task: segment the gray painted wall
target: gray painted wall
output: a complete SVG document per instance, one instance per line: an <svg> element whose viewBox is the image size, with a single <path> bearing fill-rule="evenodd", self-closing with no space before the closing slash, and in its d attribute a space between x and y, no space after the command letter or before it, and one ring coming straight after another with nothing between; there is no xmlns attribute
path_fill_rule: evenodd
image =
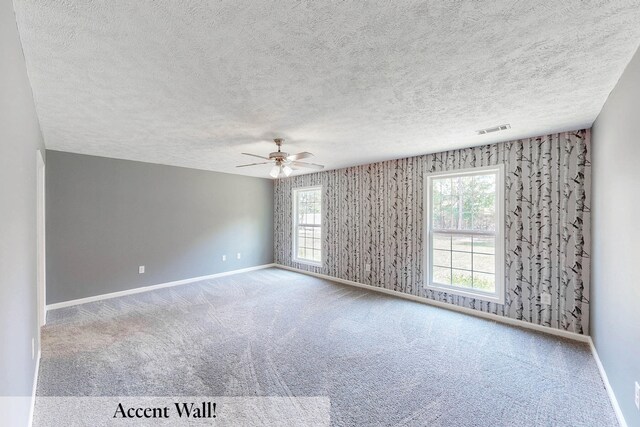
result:
<svg viewBox="0 0 640 427"><path fill-rule="evenodd" d="M53 151L47 151L47 300L48 304L265 264L273 262L273 184L271 180L183 168ZM138 274L138 265L145 265L146 273ZM242 253L242 259L236 259L236 252ZM222 261L222 254L227 254L227 262Z"/></svg>
<svg viewBox="0 0 640 427"><path fill-rule="evenodd" d="M36 150L44 148L22 50L11 1L1 1L0 6L0 89L0 408L8 401L1 396L31 396L35 364L31 352L31 340L37 337L36 284ZM16 399L3 410L2 423L19 426L27 424L30 398Z"/></svg>
<svg viewBox="0 0 640 427"><path fill-rule="evenodd" d="M593 154L592 174L593 184L593 220L592 225L593 259L591 323L593 340L610 382L629 426L640 426L640 413L634 405L634 381L640 382L640 270L637 265L640 260L640 230L638 226L640 211L640 139L638 129L640 115L640 50L635 55L609 97L593 126L592 140Z"/></svg>

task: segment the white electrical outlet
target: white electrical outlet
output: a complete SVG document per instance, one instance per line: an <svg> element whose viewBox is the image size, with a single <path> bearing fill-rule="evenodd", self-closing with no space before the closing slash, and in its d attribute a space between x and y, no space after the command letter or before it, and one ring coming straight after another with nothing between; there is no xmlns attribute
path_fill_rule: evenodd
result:
<svg viewBox="0 0 640 427"><path fill-rule="evenodd" d="M222 255L222 260L223 262L226 261L227 257L226 255Z"/></svg>
<svg viewBox="0 0 640 427"><path fill-rule="evenodd" d="M141 266L139 266L139 274L141 274L145 273L145 266L143 265Z"/></svg>
<svg viewBox="0 0 640 427"><path fill-rule="evenodd" d="M636 380L635 385L635 404L638 410L640 410L640 385Z"/></svg>
<svg viewBox="0 0 640 427"><path fill-rule="evenodd" d="M32 338L31 343L32 356L32 360L35 359L35 340L36 339Z"/></svg>
<svg viewBox="0 0 640 427"><path fill-rule="evenodd" d="M238 260L241 259L241 254L242 253L238 252L236 257Z"/></svg>
<svg viewBox="0 0 640 427"><path fill-rule="evenodd" d="M370 272L371 270L371 266L370 264L366 264L365 266L365 270L366 272Z"/></svg>
<svg viewBox="0 0 640 427"><path fill-rule="evenodd" d="M551 305L551 294L547 293L542 293L541 296L541 304L546 305Z"/></svg>

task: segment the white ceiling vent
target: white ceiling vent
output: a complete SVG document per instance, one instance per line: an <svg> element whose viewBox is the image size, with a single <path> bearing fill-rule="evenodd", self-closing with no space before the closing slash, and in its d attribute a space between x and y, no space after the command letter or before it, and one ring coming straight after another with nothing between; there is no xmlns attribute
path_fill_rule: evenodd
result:
<svg viewBox="0 0 640 427"><path fill-rule="evenodd" d="M482 135L495 132L502 131L506 130L511 128L510 124L503 124L505 125L501 125L494 127L478 130L477 133L478 135Z"/></svg>

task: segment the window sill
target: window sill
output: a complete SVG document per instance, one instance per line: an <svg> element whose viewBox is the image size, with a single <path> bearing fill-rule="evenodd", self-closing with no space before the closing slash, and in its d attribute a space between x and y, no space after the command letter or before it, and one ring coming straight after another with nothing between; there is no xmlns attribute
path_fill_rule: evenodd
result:
<svg viewBox="0 0 640 427"><path fill-rule="evenodd" d="M439 292L476 299L482 301L495 303L500 305L504 305L504 295L482 293L478 292L469 291L464 288L453 287L447 286L440 286L436 284L424 284L423 286L427 289Z"/></svg>
<svg viewBox="0 0 640 427"><path fill-rule="evenodd" d="M293 262L296 263L310 266L319 267L323 267L323 264L321 263L309 260L306 260L293 258Z"/></svg>

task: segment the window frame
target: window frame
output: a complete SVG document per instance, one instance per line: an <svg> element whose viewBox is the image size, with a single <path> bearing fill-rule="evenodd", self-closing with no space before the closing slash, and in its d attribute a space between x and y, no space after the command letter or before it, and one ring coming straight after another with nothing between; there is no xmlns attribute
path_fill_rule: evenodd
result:
<svg viewBox="0 0 640 427"><path fill-rule="evenodd" d="M298 263L322 268L324 259L323 236L324 236L323 225L323 202L322 185L317 185L313 186L299 187L292 189L292 198L293 204L292 215L292 261ZM320 194L320 225L310 224L302 224L303 226L314 227L319 227L321 231L320 245L320 257L321 261L319 262L298 257L298 227L302 225L298 223L298 193L302 191L318 190Z"/></svg>
<svg viewBox="0 0 640 427"><path fill-rule="evenodd" d="M427 173L424 180L424 199L426 208L424 214L425 224L423 228L424 236L424 269L425 273L424 286L428 289L455 295L467 297L503 305L505 301L505 236L504 232L505 224L505 215L504 164L460 169L431 173ZM435 178L469 176L484 174L482 173L491 172L496 174L496 226L495 237L496 241L495 248L495 292L491 293L466 288L458 286L433 283L433 249L432 238L433 232L432 215L433 182ZM475 234L464 232L460 234Z"/></svg>

